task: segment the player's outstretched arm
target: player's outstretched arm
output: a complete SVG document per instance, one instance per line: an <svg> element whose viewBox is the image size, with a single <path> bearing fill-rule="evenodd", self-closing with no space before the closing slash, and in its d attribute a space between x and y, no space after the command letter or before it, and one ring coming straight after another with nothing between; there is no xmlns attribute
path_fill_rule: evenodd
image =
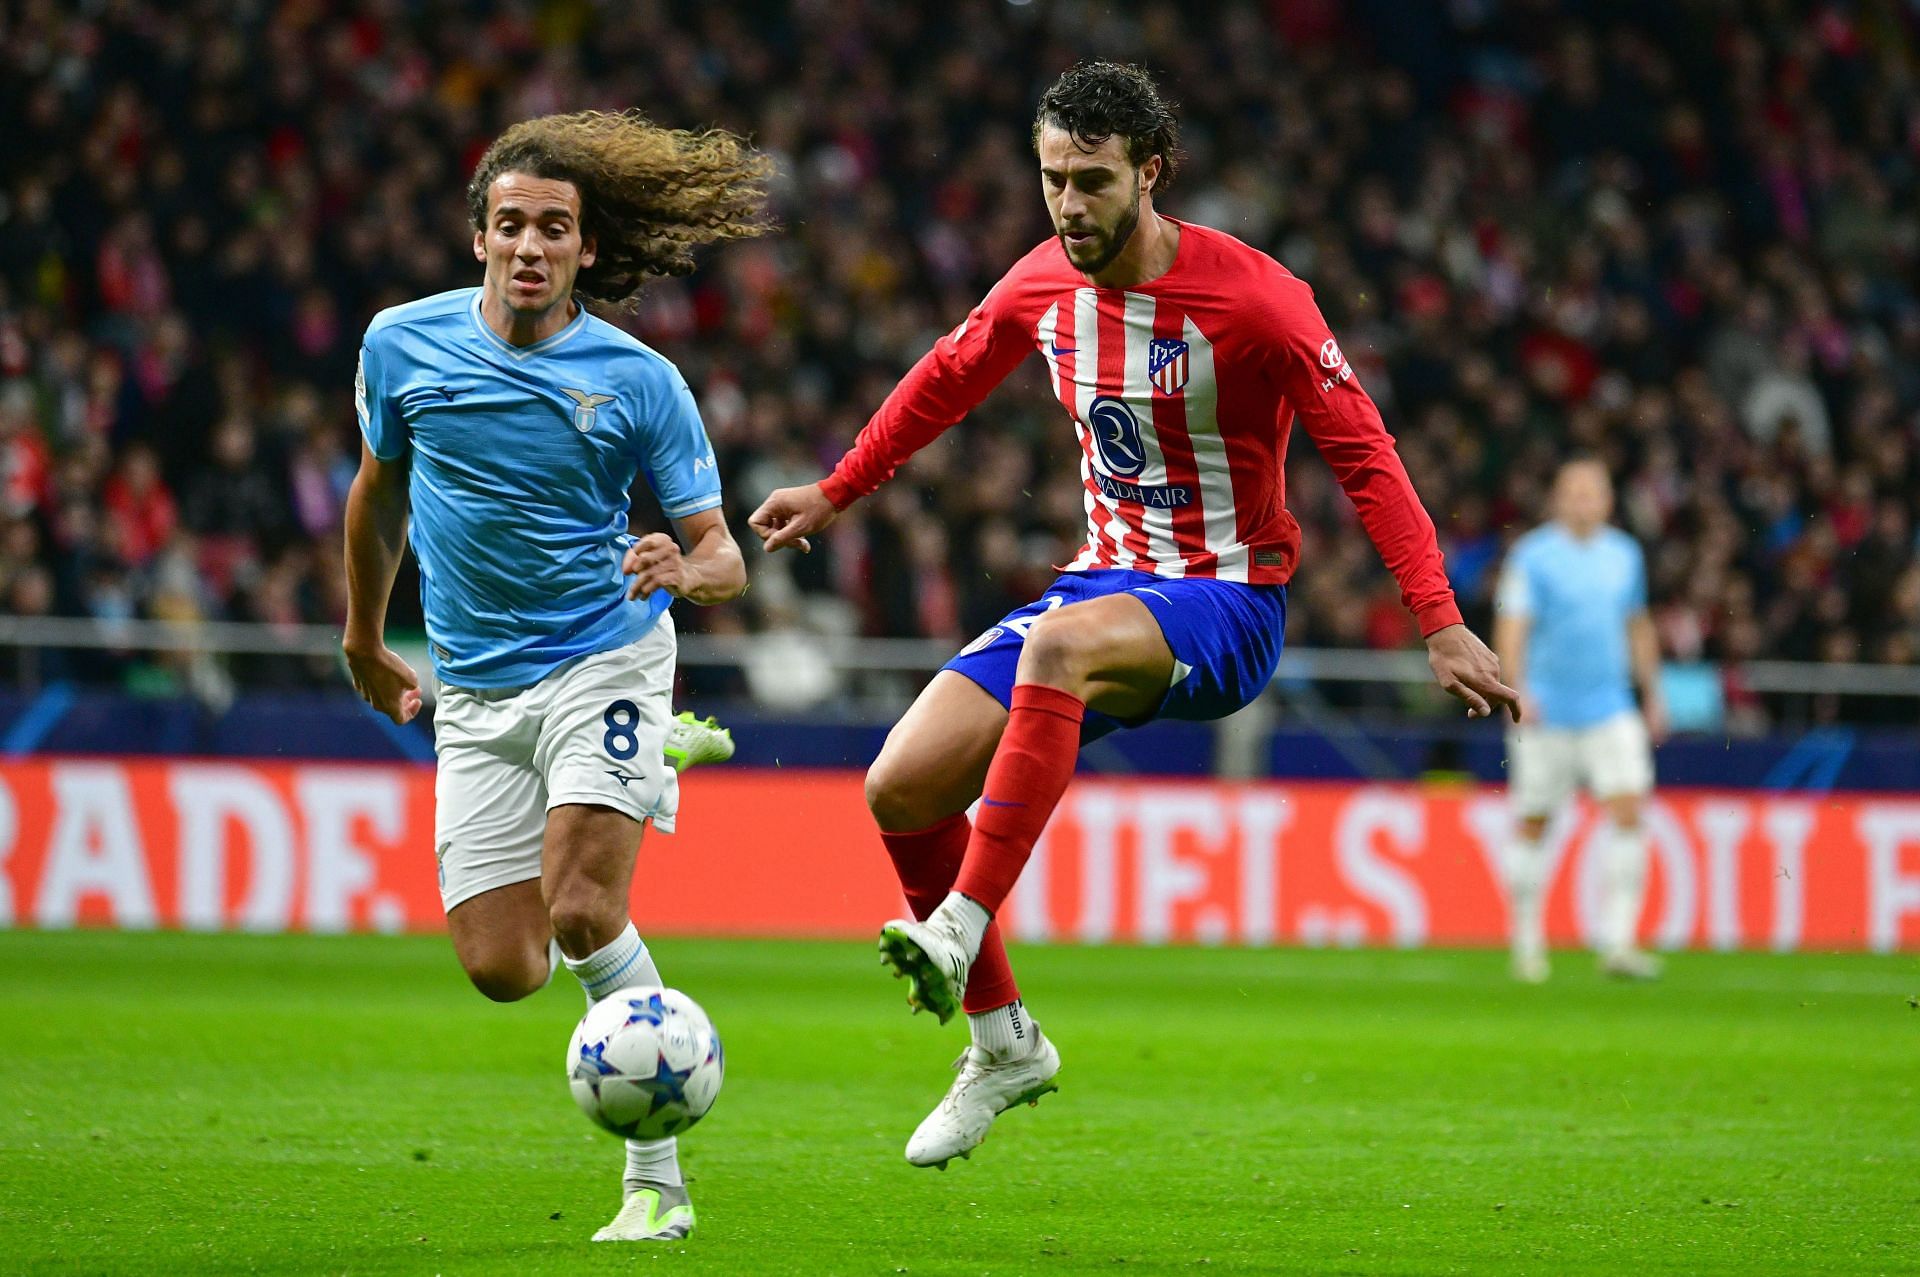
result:
<svg viewBox="0 0 1920 1277"><path fill-rule="evenodd" d="M1505 708L1516 723L1522 716L1519 692L1502 681L1499 658L1464 624L1454 624L1436 631L1427 638L1429 664L1441 688L1466 704L1469 718L1488 717L1499 708Z"/></svg>
<svg viewBox="0 0 1920 1277"><path fill-rule="evenodd" d="M1641 693L1641 709L1650 739L1655 745L1663 744L1668 734L1669 724L1661 681L1661 662L1658 632L1649 612L1643 608L1630 618L1628 624L1629 655L1633 674Z"/></svg>
<svg viewBox="0 0 1920 1277"><path fill-rule="evenodd" d="M414 670L384 643L384 625L389 598L404 548L408 510L408 461L405 456L382 461L363 443L361 466L350 489L345 510L345 558L348 582L348 615L342 646L353 686L363 699L397 723L409 722L421 709L420 683Z"/></svg>
<svg viewBox="0 0 1920 1277"><path fill-rule="evenodd" d="M839 511L825 494L820 483L780 489L770 494L750 518L749 525L762 540L764 549L770 553L791 546L808 553L811 549L810 536L825 529L836 519Z"/></svg>
<svg viewBox="0 0 1920 1277"><path fill-rule="evenodd" d="M677 534L689 548L684 553L674 538L662 533L649 534L627 549L621 570L634 578L627 589L630 600L649 596L657 590L705 606L733 599L745 591L747 585L743 559L719 508L715 508L673 520Z"/></svg>

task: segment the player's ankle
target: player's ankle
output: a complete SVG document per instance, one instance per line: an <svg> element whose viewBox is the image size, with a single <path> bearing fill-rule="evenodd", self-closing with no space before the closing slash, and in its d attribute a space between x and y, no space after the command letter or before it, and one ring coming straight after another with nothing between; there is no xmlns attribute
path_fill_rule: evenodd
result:
<svg viewBox="0 0 1920 1277"><path fill-rule="evenodd" d="M942 926L956 933L963 939L969 959L978 953L987 927L992 922L992 915L981 903L958 891L951 891L928 919L928 923Z"/></svg>
<svg viewBox="0 0 1920 1277"><path fill-rule="evenodd" d="M659 983L658 969L630 920L617 936L605 945L582 958L563 957L564 964L580 982L591 1005L622 988Z"/></svg>
<svg viewBox="0 0 1920 1277"><path fill-rule="evenodd" d="M1028 1014L1022 1001L1017 998L1006 1005L982 1012L968 1014L968 1024L972 1042L997 1060L1023 1058L1036 1049L1039 1038L1037 1026Z"/></svg>
<svg viewBox="0 0 1920 1277"><path fill-rule="evenodd" d="M677 1154L677 1139L669 1138L655 1141L626 1140L626 1167L623 1179L625 1190L630 1194L642 1188L680 1187L685 1183Z"/></svg>

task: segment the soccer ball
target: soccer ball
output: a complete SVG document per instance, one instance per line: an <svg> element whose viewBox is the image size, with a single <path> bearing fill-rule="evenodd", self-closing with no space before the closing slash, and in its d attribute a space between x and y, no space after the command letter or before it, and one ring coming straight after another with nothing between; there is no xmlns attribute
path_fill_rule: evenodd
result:
<svg viewBox="0 0 1920 1277"><path fill-rule="evenodd" d="M683 1133L709 1111L721 1087L724 1066L721 1042L705 1011L683 992L661 987L633 987L616 992L590 1008L574 1031L567 1053L567 1077L574 1100L591 1120L614 1135L646 1141Z"/></svg>

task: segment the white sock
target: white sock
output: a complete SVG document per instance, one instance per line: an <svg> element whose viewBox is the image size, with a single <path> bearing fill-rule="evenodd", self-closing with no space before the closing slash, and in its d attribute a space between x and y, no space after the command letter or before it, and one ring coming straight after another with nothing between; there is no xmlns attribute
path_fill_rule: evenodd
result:
<svg viewBox="0 0 1920 1277"><path fill-rule="evenodd" d="M1648 865L1648 840L1643 826L1628 829L1609 822L1604 846L1605 860L1599 950L1603 956L1610 957L1627 953L1635 947L1639 917L1643 905Z"/></svg>
<svg viewBox="0 0 1920 1277"><path fill-rule="evenodd" d="M944 925L958 933L963 940L970 959L977 955L987 927L992 920L992 915L978 902L956 891L951 891L927 920L929 924Z"/></svg>
<svg viewBox="0 0 1920 1277"><path fill-rule="evenodd" d="M1017 999L1007 1005L984 1012L968 1014L969 1031L974 1044L999 1059L1022 1059L1036 1048L1038 1040L1037 1027L1029 1017L1022 1001Z"/></svg>
<svg viewBox="0 0 1920 1277"><path fill-rule="evenodd" d="M549 969L546 979L541 985L543 989L551 984L554 975L564 962L564 954L559 945L556 938L550 938L548 947Z"/></svg>
<svg viewBox="0 0 1920 1277"><path fill-rule="evenodd" d="M1544 838L1528 840L1517 833L1507 845L1504 869L1508 894L1511 952L1516 959L1529 960L1545 956L1546 951L1544 917L1545 911L1547 852Z"/></svg>
<svg viewBox="0 0 1920 1277"><path fill-rule="evenodd" d="M644 1186L678 1186L684 1182L677 1155L677 1137L654 1141L627 1140L624 1186L629 1194Z"/></svg>
<svg viewBox="0 0 1920 1277"><path fill-rule="evenodd" d="M658 967L630 921L616 939L583 959L564 958L565 965L579 980L585 990L590 1005L623 988L661 984Z"/></svg>

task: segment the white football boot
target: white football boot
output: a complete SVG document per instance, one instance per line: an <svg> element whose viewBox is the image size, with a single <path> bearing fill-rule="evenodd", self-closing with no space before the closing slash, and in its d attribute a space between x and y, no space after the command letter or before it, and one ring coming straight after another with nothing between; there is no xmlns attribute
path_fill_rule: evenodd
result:
<svg viewBox="0 0 1920 1277"><path fill-rule="evenodd" d="M1629 981L1655 981L1662 975L1664 964L1660 958L1637 948L1628 948L1603 955L1599 963L1600 972L1607 977Z"/></svg>
<svg viewBox="0 0 1920 1277"><path fill-rule="evenodd" d="M724 762L734 757L735 747L729 729L722 726L711 716L703 719L697 718L692 711L682 711L672 722L663 751L665 758L676 771L683 772L699 764Z"/></svg>
<svg viewBox="0 0 1920 1277"><path fill-rule="evenodd" d="M953 1064L959 1075L943 1099L915 1131L905 1147L905 1157L912 1165L944 1170L952 1157L968 1158L972 1150L984 1141L997 1115L1019 1104L1036 1105L1043 1095L1057 1091L1061 1056L1050 1040L1034 1026L1035 1042L1028 1054L1017 1058L997 1057L977 1045L970 1045Z"/></svg>
<svg viewBox="0 0 1920 1277"><path fill-rule="evenodd" d="M908 1003L917 1012L925 1009L934 1013L943 1025L960 1009L973 956L968 952L966 940L956 929L931 919L926 922L895 920L883 925L878 945L884 964L894 967L896 978L905 977L909 982Z"/></svg>
<svg viewBox="0 0 1920 1277"><path fill-rule="evenodd" d="M627 1195L621 1210L611 1222L593 1235L593 1242L624 1241L669 1241L688 1237L695 1225L695 1213L685 1186L646 1185Z"/></svg>

